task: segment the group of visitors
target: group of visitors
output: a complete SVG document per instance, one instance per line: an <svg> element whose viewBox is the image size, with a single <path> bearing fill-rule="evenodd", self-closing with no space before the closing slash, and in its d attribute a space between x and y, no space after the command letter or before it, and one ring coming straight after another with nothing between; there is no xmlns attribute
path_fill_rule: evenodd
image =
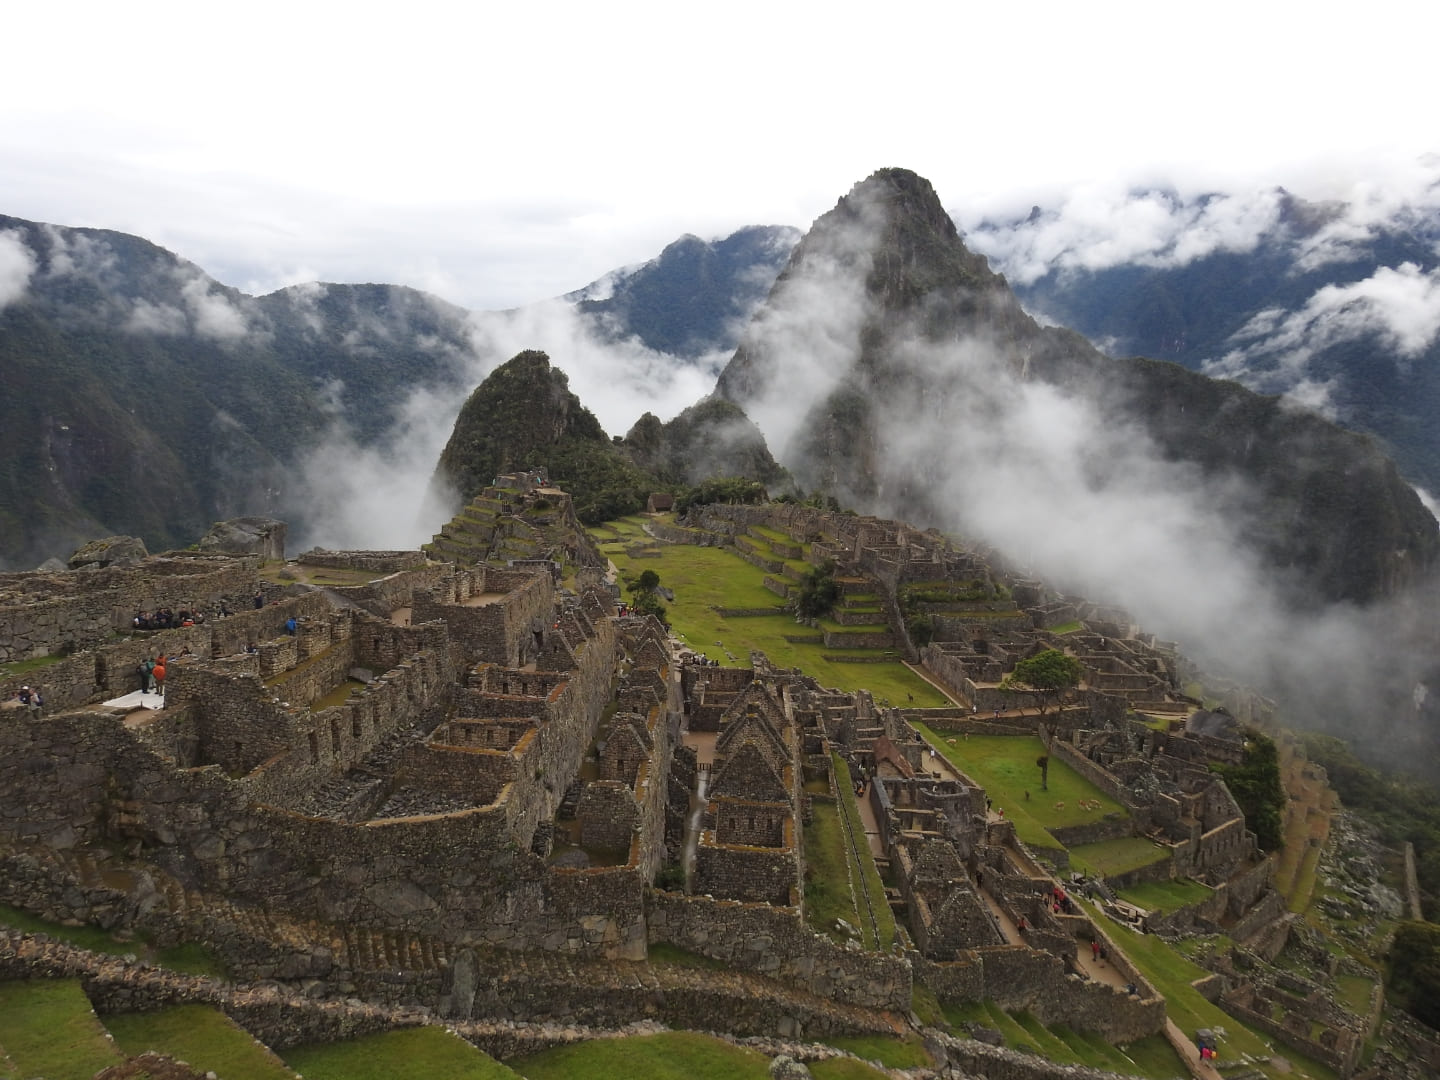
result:
<svg viewBox="0 0 1440 1080"><path fill-rule="evenodd" d="M164 653L157 654L153 659L148 657L137 666L137 671L140 676L142 693L155 693L163 698L167 673L167 666L176 661L187 659L193 654L187 645L181 653L166 657Z"/></svg>
<svg viewBox="0 0 1440 1080"><path fill-rule="evenodd" d="M138 611L132 621L132 628L138 630L159 630L193 626L203 624L205 620L205 613L197 608L175 611L167 607L150 612Z"/></svg>
<svg viewBox="0 0 1440 1080"><path fill-rule="evenodd" d="M41 692L37 687L33 689L26 684L16 693L16 699L21 705L38 713L43 706L43 698Z"/></svg>

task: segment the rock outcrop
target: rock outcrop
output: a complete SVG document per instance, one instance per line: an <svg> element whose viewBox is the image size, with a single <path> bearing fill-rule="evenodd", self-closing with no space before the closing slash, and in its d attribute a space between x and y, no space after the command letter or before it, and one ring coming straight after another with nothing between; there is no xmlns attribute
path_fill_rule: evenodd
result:
<svg viewBox="0 0 1440 1080"><path fill-rule="evenodd" d="M68 560L68 569L101 568L113 565L128 566L136 565L149 555L142 539L129 536L113 536L91 541L75 551Z"/></svg>

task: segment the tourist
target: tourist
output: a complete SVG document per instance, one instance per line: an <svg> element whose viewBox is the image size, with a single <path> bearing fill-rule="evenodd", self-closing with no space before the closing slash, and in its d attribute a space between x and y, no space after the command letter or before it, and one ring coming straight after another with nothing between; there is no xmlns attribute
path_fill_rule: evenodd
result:
<svg viewBox="0 0 1440 1080"><path fill-rule="evenodd" d="M292 636L295 636L297 632L297 622L294 616L292 615L285 621L285 629L287 633Z"/></svg>
<svg viewBox="0 0 1440 1080"><path fill-rule="evenodd" d="M156 689L156 693L163 697L164 695L164 684L166 676L166 659L163 654L157 656L152 669L152 673Z"/></svg>
<svg viewBox="0 0 1440 1080"><path fill-rule="evenodd" d="M1100 946L1097 940L1092 939L1090 943L1092 951L1092 960L1098 962L1100 951Z"/></svg>
<svg viewBox="0 0 1440 1080"><path fill-rule="evenodd" d="M257 589L253 598L253 605L256 610L263 608L265 603L264 598L263 591Z"/></svg>
<svg viewBox="0 0 1440 1080"><path fill-rule="evenodd" d="M28 707L30 705L33 695L31 688L27 685L21 687L16 696L17 700L23 705Z"/></svg>

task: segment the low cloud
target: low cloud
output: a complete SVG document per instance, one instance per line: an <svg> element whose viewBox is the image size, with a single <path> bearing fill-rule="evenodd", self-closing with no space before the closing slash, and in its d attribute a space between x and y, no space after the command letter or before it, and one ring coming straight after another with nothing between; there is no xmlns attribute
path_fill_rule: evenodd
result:
<svg viewBox="0 0 1440 1080"><path fill-rule="evenodd" d="M1070 192L1056 208L1040 210L1023 221L974 223L965 236L968 246L986 256L1014 282L1027 286L1051 273L1078 270L1096 271L1129 264L1173 268L1221 251L1252 251L1279 219L1282 197L1278 189L1258 190L1244 195L1209 194L1187 202L1173 193L1158 191L1135 192L1105 187L1089 187Z"/></svg>
<svg viewBox="0 0 1440 1080"><path fill-rule="evenodd" d="M0 311L25 296L31 276L36 269L36 260L20 233L13 230L0 231Z"/></svg>
<svg viewBox="0 0 1440 1080"><path fill-rule="evenodd" d="M473 360L469 381L476 384L494 367L527 348L547 352L553 364L567 374L572 392L594 413L608 433L622 436L646 410L666 420L709 393L726 354L714 354L693 363L649 348L634 337L614 341L595 332L595 325L564 300L549 300L506 312L473 313L470 320Z"/></svg>
<svg viewBox="0 0 1440 1080"><path fill-rule="evenodd" d="M1201 368L1208 376L1234 379L1260 391L1285 393L1290 399L1331 417L1336 414L1330 399L1333 383L1315 378L1309 367L1318 353L1344 342L1370 337L1402 362L1413 360L1429 349L1440 335L1440 269L1425 271L1412 262L1395 268L1383 267L1364 280L1342 285L1327 285L1314 292L1300 309L1289 312L1272 307L1257 314L1231 338L1234 348Z"/></svg>
<svg viewBox="0 0 1440 1080"><path fill-rule="evenodd" d="M571 389L611 435L623 435L646 410L667 418L704 396L713 385L713 365L692 365L631 340L615 342L600 339L589 322L564 301L553 301L505 313L472 313L467 319L468 349L460 350L448 342L437 342L451 357L457 375L452 385L417 388L398 408L396 422L377 438L361 442L341 417L299 468L299 496L290 500L304 523L296 538L300 547L411 549L430 539L458 508L453 492L434 497L430 481L458 414L470 392L499 364L526 349L542 349L569 378ZM343 386L328 386L327 397L337 404L343 397Z"/></svg>
<svg viewBox="0 0 1440 1080"><path fill-rule="evenodd" d="M935 518L919 522L982 542L1066 593L1126 608L1145 630L1179 642L1183 651L1210 671L1286 697L1291 722L1334 728L1395 723L1412 737L1418 731L1400 699L1423 677L1434 632L1418 609L1399 602L1362 610L1343 604L1294 608L1295 582L1268 565L1244 538L1261 496L1241 476L1209 474L1169 457L1150 438L1143 417L1127 416L1118 397L1095 401L1020 374L1025 366L1009 347L976 336L936 343L921 328L887 325L888 370L909 375L886 379L886 393L870 395L874 426L851 434L869 442L881 494L855 510L905 518L914 512L914 492L921 491ZM1434 282L1411 268L1316 298L1303 325L1382 332L1413 349L1431 337ZM795 335L751 344L794 370L826 369L826 379L792 381L746 406L776 448L789 445L797 419L824 405L849 350L830 351L825 335ZM845 327L865 323L864 305L837 312L838 296L817 279L812 290L795 281L776 299L784 306L755 327L758 336L771 327ZM1282 336L1294 329L1283 312L1258 321L1255 332ZM1321 399L1324 383L1300 381L1304 393ZM793 454L781 454L782 464L798 467Z"/></svg>

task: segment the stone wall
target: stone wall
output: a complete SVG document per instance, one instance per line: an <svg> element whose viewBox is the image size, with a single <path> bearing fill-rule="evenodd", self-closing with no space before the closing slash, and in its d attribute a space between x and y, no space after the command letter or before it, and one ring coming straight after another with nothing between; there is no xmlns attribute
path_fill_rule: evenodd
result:
<svg viewBox="0 0 1440 1080"><path fill-rule="evenodd" d="M1129 1042L1163 1030L1165 1019L1164 1001L1134 970L1115 965L1137 985L1138 995L1067 973L1065 963L1049 953L1018 946L999 946L963 951L954 963L934 963L916 958L916 975L943 1002L992 1000L1008 1011L1027 1010L1048 1026L1064 1023L1079 1031L1095 1031L1111 1042ZM1113 945L1108 951L1112 957L1120 957Z"/></svg>
<svg viewBox="0 0 1440 1080"><path fill-rule="evenodd" d="M793 983L823 997L867 1007L901 1011L911 1008L911 963L896 954L846 950L808 928L798 909L658 891L650 892L648 930L651 944L667 944L724 962L728 968L756 972Z"/></svg>
<svg viewBox="0 0 1440 1080"><path fill-rule="evenodd" d="M210 611L224 598L236 605L253 590L259 560L254 557L157 556L132 567L114 567L49 574L0 574L0 663L81 651L108 644L116 631L129 632L134 614L166 606L176 609L198 606Z"/></svg>
<svg viewBox="0 0 1440 1080"><path fill-rule="evenodd" d="M782 850L717 843L714 830L707 829L702 834L695 856L695 887L698 891L731 898L788 906L797 902L798 869L796 852L793 846ZM793 818L787 825L793 831Z"/></svg>
<svg viewBox="0 0 1440 1080"><path fill-rule="evenodd" d="M412 607L412 624L441 619L447 626L452 640L469 658L519 668L535 657L540 648L536 639L549 631L554 599L554 584L549 574L479 568L455 573L429 590L415 590ZM505 594L494 602L478 606L463 606L466 599L488 592Z"/></svg>
<svg viewBox="0 0 1440 1080"><path fill-rule="evenodd" d="M374 581L359 585L327 587L326 591L379 617L388 619L398 609L411 606L415 592L432 589L441 578L454 570L443 564L429 564L418 568L401 570Z"/></svg>
<svg viewBox="0 0 1440 1080"><path fill-rule="evenodd" d="M296 562L302 565L388 574L415 569L424 565L428 561L423 551L329 551L316 548L297 556Z"/></svg>

